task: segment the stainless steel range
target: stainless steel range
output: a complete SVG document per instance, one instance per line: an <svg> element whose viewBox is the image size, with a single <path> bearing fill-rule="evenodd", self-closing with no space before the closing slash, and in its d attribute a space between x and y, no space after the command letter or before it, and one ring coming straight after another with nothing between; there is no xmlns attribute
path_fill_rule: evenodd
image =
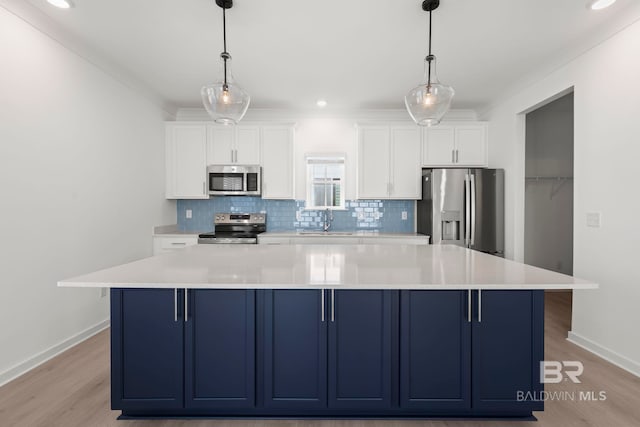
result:
<svg viewBox="0 0 640 427"><path fill-rule="evenodd" d="M257 244L257 235L266 231L266 214L260 213L219 213L214 216L214 232L210 233L203 233L198 236L198 243L203 244Z"/></svg>

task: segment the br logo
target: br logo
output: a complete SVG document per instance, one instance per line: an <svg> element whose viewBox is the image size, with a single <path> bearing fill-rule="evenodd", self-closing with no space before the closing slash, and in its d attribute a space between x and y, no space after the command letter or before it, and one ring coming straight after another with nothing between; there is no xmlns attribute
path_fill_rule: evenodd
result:
<svg viewBox="0 0 640 427"><path fill-rule="evenodd" d="M582 362L578 361L540 361L540 383L561 383L566 377L574 383L582 383L578 377L583 373L584 369Z"/></svg>

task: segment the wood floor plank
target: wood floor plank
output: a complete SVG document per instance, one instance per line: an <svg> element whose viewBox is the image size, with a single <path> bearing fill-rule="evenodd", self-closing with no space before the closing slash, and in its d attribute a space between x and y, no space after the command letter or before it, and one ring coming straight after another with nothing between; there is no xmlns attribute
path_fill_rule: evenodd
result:
<svg viewBox="0 0 640 427"><path fill-rule="evenodd" d="M606 401L555 400L546 402L545 411L536 413L539 422L451 420L169 420L117 421L119 411L110 411L109 356L109 331L104 331L0 388L0 427L113 427L319 427L530 427L636 427L640 426L640 379L629 373L568 342L566 338L571 322L571 292L552 292L545 295L545 360L578 360L584 363L585 370L580 384L565 382L547 385L546 392L605 391L607 397Z"/></svg>

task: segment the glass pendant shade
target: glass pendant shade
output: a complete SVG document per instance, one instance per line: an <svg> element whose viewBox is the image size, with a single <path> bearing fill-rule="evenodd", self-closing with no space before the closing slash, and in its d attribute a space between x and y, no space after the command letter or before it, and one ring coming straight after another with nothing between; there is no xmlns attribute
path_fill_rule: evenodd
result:
<svg viewBox="0 0 640 427"><path fill-rule="evenodd" d="M425 60L425 67L424 78L420 85L412 89L405 97L405 105L411 117L418 125L425 126L433 126L439 124L445 114L449 110L455 91L451 86L445 85L440 83L437 77L436 70L436 61L435 56L431 55L431 60L428 56Z"/></svg>
<svg viewBox="0 0 640 427"><path fill-rule="evenodd" d="M201 95L204 106L208 113L216 123L225 124L236 124L243 118L246 113L250 103L250 97L248 93L235 83L231 71L231 59L229 55L225 65L224 57L221 60L222 65L221 78L218 82L203 87L201 91ZM226 84L224 77L226 73Z"/></svg>

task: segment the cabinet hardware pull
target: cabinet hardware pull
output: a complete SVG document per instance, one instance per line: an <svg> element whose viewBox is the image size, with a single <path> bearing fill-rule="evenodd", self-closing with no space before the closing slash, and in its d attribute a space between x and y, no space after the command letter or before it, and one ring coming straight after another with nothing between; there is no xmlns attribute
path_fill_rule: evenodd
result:
<svg viewBox="0 0 640 427"><path fill-rule="evenodd" d="M174 288L174 322L177 322L178 320L178 302L177 304L178 289L176 288Z"/></svg>
<svg viewBox="0 0 640 427"><path fill-rule="evenodd" d="M456 148L455 152L456 154L456 160L455 160L457 164L459 161L459 152Z"/></svg>
<svg viewBox="0 0 640 427"><path fill-rule="evenodd" d="M335 291L333 288L331 291L331 321L334 322L335 322Z"/></svg>
<svg viewBox="0 0 640 427"><path fill-rule="evenodd" d="M206 195L206 183L204 182L202 183L203 195Z"/></svg>
<svg viewBox="0 0 640 427"><path fill-rule="evenodd" d="M184 290L184 321L187 322L188 320L188 290L186 287Z"/></svg>
<svg viewBox="0 0 640 427"><path fill-rule="evenodd" d="M452 163L455 163L455 150L452 150Z"/></svg>
<svg viewBox="0 0 640 427"><path fill-rule="evenodd" d="M182 246L186 245L186 242L172 242L171 245Z"/></svg>
<svg viewBox="0 0 640 427"><path fill-rule="evenodd" d="M482 321L482 303L481 290L478 290L478 322L481 323Z"/></svg>
<svg viewBox="0 0 640 427"><path fill-rule="evenodd" d="M324 322L325 320L325 290L321 290L321 322Z"/></svg>
<svg viewBox="0 0 640 427"><path fill-rule="evenodd" d="M475 175L470 173L470 180L471 196L470 194L471 202L471 216L470 220L471 224L470 237L470 246L474 246L475 244L476 215L476 192Z"/></svg>
<svg viewBox="0 0 640 427"><path fill-rule="evenodd" d="M470 290L468 290L468 302L467 300L468 308L468 314L467 318L469 324L470 323L472 322L472 291Z"/></svg>

